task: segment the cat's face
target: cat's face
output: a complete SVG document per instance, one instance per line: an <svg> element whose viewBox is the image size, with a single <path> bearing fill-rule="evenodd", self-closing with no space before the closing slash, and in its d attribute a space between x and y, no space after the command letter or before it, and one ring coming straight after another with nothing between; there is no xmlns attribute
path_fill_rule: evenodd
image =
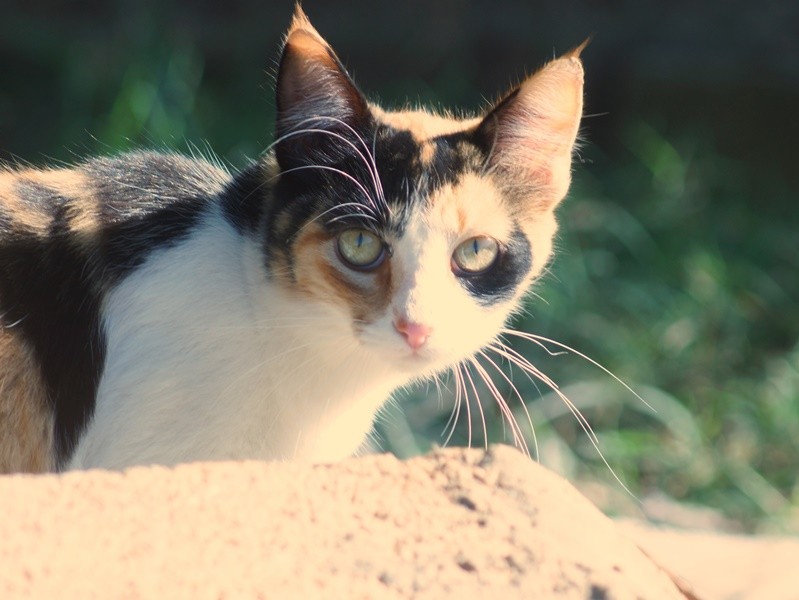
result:
<svg viewBox="0 0 799 600"><path fill-rule="evenodd" d="M430 374L472 355L495 338L509 315L520 306L522 296L549 260L556 226L553 210L568 188L571 155L582 108L582 70L576 54L554 61L522 84L482 117L461 120L417 111L388 112L365 101L328 46L301 13L297 14L287 37L278 80L277 168L281 174L274 191L267 235L267 255L273 272L289 290L342 318L356 343L383 359L393 369L411 376Z"/></svg>

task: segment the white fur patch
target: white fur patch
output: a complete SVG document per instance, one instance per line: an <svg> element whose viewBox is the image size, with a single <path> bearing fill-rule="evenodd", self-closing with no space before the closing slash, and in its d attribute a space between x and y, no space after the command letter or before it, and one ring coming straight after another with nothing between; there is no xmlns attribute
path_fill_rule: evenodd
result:
<svg viewBox="0 0 799 600"><path fill-rule="evenodd" d="M173 248L159 251L109 295L103 311L108 350L105 369L99 386L96 412L71 461L69 468L121 468L134 464L175 464L183 461L251 458L272 459L336 460L352 454L362 442L379 407L403 378L385 370L372 351L355 342L347 316L291 296L265 278L259 246L236 232L216 213L189 238Z"/></svg>

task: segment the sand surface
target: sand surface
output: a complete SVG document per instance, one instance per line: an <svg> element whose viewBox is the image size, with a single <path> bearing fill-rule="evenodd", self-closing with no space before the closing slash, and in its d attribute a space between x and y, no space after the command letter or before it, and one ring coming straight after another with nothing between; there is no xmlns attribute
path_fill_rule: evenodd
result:
<svg viewBox="0 0 799 600"><path fill-rule="evenodd" d="M635 521L618 522L619 528L632 539L652 558L675 574L703 599L752 600L799 600L799 538L784 536L749 536L720 534L709 531L687 531L656 527Z"/></svg>
<svg viewBox="0 0 799 600"><path fill-rule="evenodd" d="M74 472L61 475L0 477L0 598L195 598L482 598L677 599L683 597L662 570L642 554L616 524L606 518L566 482L506 446L488 450L448 449L403 462L386 455L351 459L332 466L267 463L200 463L168 468L143 466L122 473L101 471Z"/></svg>

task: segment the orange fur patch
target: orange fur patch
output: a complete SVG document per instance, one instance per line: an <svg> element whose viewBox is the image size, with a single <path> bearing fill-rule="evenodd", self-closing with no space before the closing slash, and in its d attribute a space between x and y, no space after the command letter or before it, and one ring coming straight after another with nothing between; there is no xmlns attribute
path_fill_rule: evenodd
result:
<svg viewBox="0 0 799 600"><path fill-rule="evenodd" d="M287 37L297 30L305 30L313 34L324 42L323 38L321 36L316 30L303 10L299 2L295 6L295 10L287 33Z"/></svg>
<svg viewBox="0 0 799 600"><path fill-rule="evenodd" d="M458 206L457 209L458 230L459 232L463 232L466 228L466 214L463 206Z"/></svg>
<svg viewBox="0 0 799 600"><path fill-rule="evenodd" d="M21 472L46 472L54 469L53 414L47 403L47 393L36 363L29 349L14 331L0 326L0 473Z"/></svg>
<svg viewBox="0 0 799 600"><path fill-rule="evenodd" d="M0 211L4 212L12 222L35 232L43 232L49 224L50 220L48 212L22 198L16 190L16 184L20 178L18 174L13 172L0 172Z"/></svg>
<svg viewBox="0 0 799 600"><path fill-rule="evenodd" d="M94 234L100 227L98 216L99 209L97 201L92 192L94 188L91 179L79 170L63 169L59 170L35 171L24 174L26 178L53 190L59 195L70 200L74 213L71 223L73 230L81 237Z"/></svg>
<svg viewBox="0 0 799 600"><path fill-rule="evenodd" d="M427 165L431 164L435 155L435 147L433 143L427 142L422 142L421 145L420 159L423 164Z"/></svg>
<svg viewBox="0 0 799 600"><path fill-rule="evenodd" d="M43 232L50 224L50 212L48 207L38 206L21 197L15 189L16 182L32 183L47 189L55 196L60 196L69 200L74 212L71 223L79 238L95 233L99 229L98 212L98 203L92 192L93 188L91 179L78 169L50 169L44 170L27 169L17 172L0 172L0 200L2 206L12 219L26 227L38 232Z"/></svg>
<svg viewBox="0 0 799 600"><path fill-rule="evenodd" d="M419 110L395 111L386 111L375 105L370 105L371 110L378 120L395 129L410 132L414 139L421 144L435 137L451 134L470 129L479 124L481 118L458 119L434 114Z"/></svg>
<svg viewBox="0 0 799 600"><path fill-rule="evenodd" d="M311 226L304 231L293 245L293 249L297 289L303 295L328 302L336 303L352 314L353 318L361 322L371 322L377 319L389 304L392 292L390 260L386 260L375 271L368 273L352 272L351 276L347 272L346 267L335 264L336 258L331 248L332 237L319 226Z"/></svg>

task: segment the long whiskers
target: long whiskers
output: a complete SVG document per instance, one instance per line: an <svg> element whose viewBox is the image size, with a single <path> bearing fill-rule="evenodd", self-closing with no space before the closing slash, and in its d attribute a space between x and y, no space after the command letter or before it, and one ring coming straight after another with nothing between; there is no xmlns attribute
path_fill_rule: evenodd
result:
<svg viewBox="0 0 799 600"><path fill-rule="evenodd" d="M507 403L490 377L484 368L476 359L476 357L473 357L469 360L483 380L499 407L510 427L514 443L518 448L524 452L526 456L530 456L529 449L522 433ZM478 398L478 404L481 408L480 412L483 419L483 426L485 434L485 442L486 448L488 443L488 437L481 405Z"/></svg>
<svg viewBox="0 0 799 600"><path fill-rule="evenodd" d="M377 166L375 157L376 153L375 149L377 136L377 129L375 129L372 142L371 149L367 145L364 139L356 130L343 120L332 116L318 115L301 121L298 125L308 122L321 121L331 121L344 127L355 136L367 155L365 156L348 140L337 134L336 135L351 145L367 165L370 170L376 192L379 198L385 202L385 197ZM390 211L390 207L386 204L386 208Z"/></svg>
<svg viewBox="0 0 799 600"><path fill-rule="evenodd" d="M363 150L363 152L350 140L338 133L326 129L314 128L304 128L292 130L276 140L268 147L267 151L288 138L309 133L315 133L327 135L338 139L351 147L356 153L368 170L379 206L369 194L368 196L376 210L381 210L390 216L392 212L391 208L386 199L380 178L375 158L374 143L371 150L361 135L353 128L343 120L330 116L318 115L299 121L295 126L299 128L309 123L332 122L344 127L355 136Z"/></svg>
<svg viewBox="0 0 799 600"><path fill-rule="evenodd" d="M346 203L340 204L327 209L312 219L311 219L298 229L297 234L313 223L319 220L326 215L332 212L351 206L361 208L364 206L355 202L350 202ZM326 221L329 224L347 218L362 217L370 220L376 223L379 223L379 219L371 214L366 213L358 210L355 214L346 214L331 218Z"/></svg>
<svg viewBox="0 0 799 600"><path fill-rule="evenodd" d="M540 457L537 437L534 425L525 401L517 388L510 378L496 362L489 357L482 349L479 353L506 381L519 401L525 413L527 422L529 426L533 440L535 458L537 462ZM512 420L515 421L515 417L503 397L503 402L505 406L502 413L509 414ZM490 345L488 349L494 349Z"/></svg>
<svg viewBox="0 0 799 600"><path fill-rule="evenodd" d="M379 197L383 189L378 187L374 172L372 171L372 167L360 151L350 140L339 134L324 129L308 128L286 134L283 138L291 137L294 135L317 133L331 136L340 140L352 147L366 165L370 173L375 192ZM363 190L367 198L376 210L378 208L372 194L368 193ZM290 172L295 169L286 169L283 173Z"/></svg>
<svg viewBox="0 0 799 600"><path fill-rule="evenodd" d="M593 359L571 347L555 340L535 334L527 332L523 332L509 328L503 328L500 332L516 336L529 341L544 349L547 353L553 356L559 354L554 352L544 344L551 344L575 355L595 366L611 377L652 411L657 412L654 408L628 385L611 371Z"/></svg>
<svg viewBox="0 0 799 600"><path fill-rule="evenodd" d="M452 437L461 411L461 407L465 402L467 423L467 443L471 447L473 434L469 387L474 394L480 414L487 445L488 437L485 419L477 388L467 365L471 365L475 370L496 402L505 422L510 426L513 443L529 457L529 447L516 417L486 368L477 358L483 358L498 372L518 399L525 414L533 439L536 461L539 457L539 445L531 416L522 394L507 374L486 352L492 352L521 370L534 386L539 382L545 384L564 404L572 414L602 462L619 485L632 497L636 497L610 464L601 449L599 439L588 420L573 401L559 388L558 384L543 372L519 352L502 341L501 336L471 357L452 366L455 382L455 404L444 429L447 434L444 445L448 444ZM538 335L503 327L500 334L510 334L534 343L552 356L571 353L585 360L609 375L650 409L651 405L617 376L596 361L563 343ZM560 349L554 351L551 346Z"/></svg>
<svg viewBox="0 0 799 600"><path fill-rule="evenodd" d="M446 432L449 428L449 433L444 441L444 446L448 445L454 433L460 412L462 403L465 397L468 403L468 397L462 375L461 371L462 363L458 363L451 368L455 379L455 403L452 411L443 431Z"/></svg>
<svg viewBox="0 0 799 600"><path fill-rule="evenodd" d="M520 368L528 377L532 376L548 386L564 403L576 418L581 427L593 444L598 443L598 439L590 424L583 414L569 398L563 393L555 382L531 363L522 355L512 348L503 345L501 348L492 348L493 351L506 358L513 364Z"/></svg>
<svg viewBox="0 0 799 600"><path fill-rule="evenodd" d="M303 166L294 167L284 170L277 176L272 179L288 173L312 169L316 169L328 171L341 175L355 184L367 199L373 208L377 209L373 198L363 185L354 177L345 171L337 168L325 165L301 165Z"/></svg>
<svg viewBox="0 0 799 600"><path fill-rule="evenodd" d="M622 480L610 464L599 446L599 439L587 419L573 402L561 391L556 383L542 372L517 351L499 342L502 346L498 347L492 346L491 350L504 357L523 371L527 377L534 377L548 386L567 407L576 419L581 428L588 438L600 459L620 486L632 497L638 499ZM533 336L534 334L525 334L512 330L503 330L507 333L516 333L524 337L528 335ZM599 366L596 362L585 357L590 362ZM566 347L562 344L555 344L561 347ZM625 383L624 388L631 389ZM610 374L618 381L617 376ZM633 392L636 397L641 397Z"/></svg>
<svg viewBox="0 0 799 600"><path fill-rule="evenodd" d="M467 443L468 447L471 447L472 443L473 428L470 403L468 400L468 394L467 392L465 404L467 415L468 434ZM464 365L463 373L465 377L469 382L472 390L473 391L477 402L479 403L479 395L473 380L469 372L468 368Z"/></svg>

